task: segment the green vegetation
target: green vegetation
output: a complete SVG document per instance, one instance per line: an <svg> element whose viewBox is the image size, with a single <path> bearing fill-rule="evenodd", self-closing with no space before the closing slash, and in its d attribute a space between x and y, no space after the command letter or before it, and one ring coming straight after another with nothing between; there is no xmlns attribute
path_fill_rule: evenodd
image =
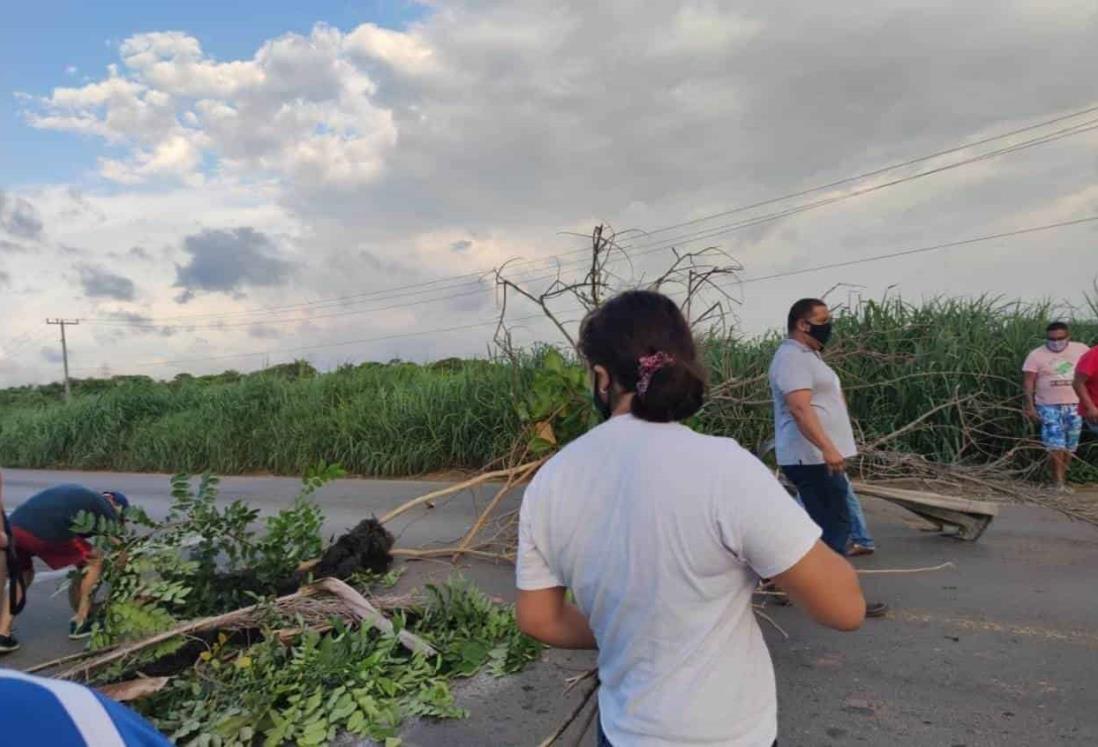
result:
<svg viewBox="0 0 1098 747"><path fill-rule="evenodd" d="M337 620L329 634L307 630L288 646L272 633L253 645L242 644L239 638L221 634L196 662L176 675L166 689L133 704L176 743L188 745L325 745L342 732L397 745L401 723L409 717L463 718L467 713L456 705L450 682L485 670L495 677L518 672L538 656L542 647L518 632L512 609L491 603L483 593L458 577L443 586L428 587L429 599L423 606L410 608L394 617L397 630L405 627L437 647L438 657L412 655L399 644L396 635L380 635L369 627L349 628Z"/></svg>
<svg viewBox="0 0 1098 747"><path fill-rule="evenodd" d="M584 429L588 418L582 373L540 350L518 362L446 360L426 367L407 363L366 364L319 375L306 364L293 364L246 376L230 372L214 377L180 376L168 383L137 377L77 384L73 405L63 407L56 390L28 388L0 392L0 462L8 466L127 470L299 473L319 460L342 463L353 474L397 477L447 469L479 469L508 454L529 426L564 403L564 411L550 418L561 442ZM939 300L912 307L897 300L865 303L840 317L828 357L842 375L863 442L871 443L941 407L888 444L886 448L943 462L992 463L1005 457L1010 469L1023 469L1041 457L1032 428L1020 418L1020 362L1042 340L1050 309L987 299ZM753 449L771 436L772 424L765 372L779 335L749 339L708 339L706 349L713 376L713 399L694 425L708 432L731 436ZM1098 319L1076 319L1074 338L1089 343L1098 342ZM533 441L531 452L543 451L548 445ZM1075 478L1082 478L1085 465L1075 465Z"/></svg>
<svg viewBox="0 0 1098 747"><path fill-rule="evenodd" d="M341 467L322 465L307 472L300 495L291 505L265 520L262 532L254 529L259 512L240 500L218 508L218 479L207 474L194 490L187 475L172 478L173 507L164 521L154 521L134 506L127 510L125 523L81 513L76 528L93 536L105 558L102 598L97 601L92 647L98 649L150 637L186 620L234 612L237 621L170 637L89 672L96 684L119 683L142 676L169 675L167 686L132 704L177 744L198 746L326 744L343 732L395 745L402 721L410 717L462 718L466 713L454 703L451 681L485 671L496 677L519 671L539 656L542 646L519 632L512 607L497 604L457 575L444 585L428 585L422 598L410 598L391 614L394 631L385 634L368 625L350 626L345 615L327 608L310 608L303 596L296 605L273 601L313 579L297 570L300 562L321 556L323 514L310 497L325 483L342 475ZM347 581L368 594L394 585L400 570L384 573L354 572ZM412 654L397 638L401 630L409 630L437 651Z"/></svg>

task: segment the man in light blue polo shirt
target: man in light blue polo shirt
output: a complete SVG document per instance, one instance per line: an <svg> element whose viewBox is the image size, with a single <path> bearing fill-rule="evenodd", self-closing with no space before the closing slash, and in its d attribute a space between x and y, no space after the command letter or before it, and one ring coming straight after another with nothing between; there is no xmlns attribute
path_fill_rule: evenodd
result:
<svg viewBox="0 0 1098 747"><path fill-rule="evenodd" d="M822 299L800 299L791 307L787 319L788 335L774 355L769 370L775 421L775 448L777 461L783 473L796 486L801 501L808 513L821 528L824 542L839 554L849 554L853 520L851 509L852 493L845 471L845 461L857 454L853 430L839 377L821 357L820 352L831 337L832 324L830 311ZM866 614L872 616L883 614L884 605L872 604ZM864 529L864 518L858 516L860 529ZM867 539L866 532L860 531L859 540Z"/></svg>

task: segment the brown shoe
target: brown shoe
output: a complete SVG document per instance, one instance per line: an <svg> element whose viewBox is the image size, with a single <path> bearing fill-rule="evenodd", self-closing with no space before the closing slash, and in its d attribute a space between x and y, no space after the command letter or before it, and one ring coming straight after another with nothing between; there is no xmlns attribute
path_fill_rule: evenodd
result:
<svg viewBox="0 0 1098 747"><path fill-rule="evenodd" d="M864 546L853 542L847 549L847 556L852 557L873 555L875 552L875 548Z"/></svg>
<svg viewBox="0 0 1098 747"><path fill-rule="evenodd" d="M868 618L880 618L886 616L890 609L888 603L878 602L870 602L866 604L866 612L865 616Z"/></svg>

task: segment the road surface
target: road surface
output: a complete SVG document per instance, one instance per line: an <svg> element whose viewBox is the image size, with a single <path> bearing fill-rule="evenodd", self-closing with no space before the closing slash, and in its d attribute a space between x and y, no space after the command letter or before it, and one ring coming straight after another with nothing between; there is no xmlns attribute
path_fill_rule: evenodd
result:
<svg viewBox="0 0 1098 747"><path fill-rule="evenodd" d="M964 543L921 531L922 521L889 504L867 498L865 509L882 550L875 556L857 561L861 569L921 568L952 560L956 568L933 573L862 576L868 597L892 604L890 618L868 621L860 633L842 634L817 628L793 608L769 607L765 610L789 636L788 641L764 622L778 677L782 747L828 745L1015 747L1098 744L1098 599L1094 581L1098 560L1098 529L1040 508L1007 506L978 543ZM561 696L564 678L591 665L590 653L549 652L543 662L514 677L497 680L481 678L462 687L459 696L472 715L464 721L412 724L405 734L405 745L536 745L570 710L577 693ZM76 481L98 489L120 489L155 515L162 515L169 503L167 476L4 470L5 501L9 509L36 490L56 482ZM439 485L404 481L344 480L324 488L317 497L327 513L327 532L339 531ZM50 598L54 583L35 584L18 628L25 649L4 659L2 664L21 668L77 649L64 637L68 606L62 597ZM467 494L433 510L414 511L393 525L402 545L411 547L458 538L487 496ZM242 497L269 513L290 502L299 483L288 478L225 478L221 494L227 499ZM511 596L511 568L478 563L463 567L490 593ZM411 563L402 585L443 578L452 571L446 563Z"/></svg>

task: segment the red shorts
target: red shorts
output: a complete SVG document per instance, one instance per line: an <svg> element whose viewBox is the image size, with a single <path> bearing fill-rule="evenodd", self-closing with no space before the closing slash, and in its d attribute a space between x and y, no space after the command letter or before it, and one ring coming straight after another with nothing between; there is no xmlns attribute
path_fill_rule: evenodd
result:
<svg viewBox="0 0 1098 747"><path fill-rule="evenodd" d="M56 570L71 566L82 567L93 554L93 547L87 540L78 537L62 542L48 542L17 526L12 527L19 568L24 571L33 569L32 558L36 556L42 559L51 569Z"/></svg>

